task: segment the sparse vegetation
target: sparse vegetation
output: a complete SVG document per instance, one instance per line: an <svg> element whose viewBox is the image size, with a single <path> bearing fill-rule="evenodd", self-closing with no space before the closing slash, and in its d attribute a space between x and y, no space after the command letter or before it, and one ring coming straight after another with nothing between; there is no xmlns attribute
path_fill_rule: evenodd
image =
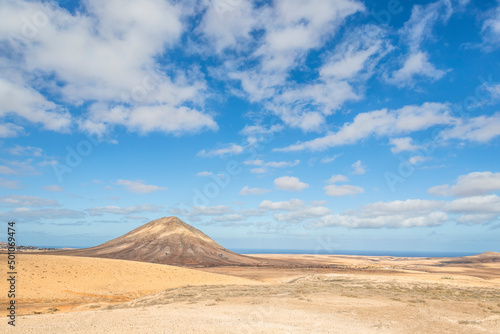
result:
<svg viewBox="0 0 500 334"><path fill-rule="evenodd" d="M459 324L468 325L476 325L481 324L481 321L469 320L462 320L458 321Z"/></svg>

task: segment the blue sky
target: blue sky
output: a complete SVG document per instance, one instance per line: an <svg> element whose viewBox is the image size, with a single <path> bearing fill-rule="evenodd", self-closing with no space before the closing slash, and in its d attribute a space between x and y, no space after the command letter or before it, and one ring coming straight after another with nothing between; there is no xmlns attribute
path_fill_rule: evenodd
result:
<svg viewBox="0 0 500 334"><path fill-rule="evenodd" d="M265 1L227 0L172 1L152 0L104 1L0 1L0 215L3 221L16 220L20 244L90 247L118 236L153 219L174 215L197 227L228 248L266 249L452 251L463 252L500 251L500 175L499 166L500 124L500 1L421 1L287 0Z"/></svg>

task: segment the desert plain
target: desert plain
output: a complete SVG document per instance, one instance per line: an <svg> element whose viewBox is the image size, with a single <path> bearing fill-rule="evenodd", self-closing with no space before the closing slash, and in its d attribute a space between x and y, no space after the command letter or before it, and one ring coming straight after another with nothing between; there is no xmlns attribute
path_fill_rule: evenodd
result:
<svg viewBox="0 0 500 334"><path fill-rule="evenodd" d="M474 256L459 258L410 258L334 255L251 255L267 261L268 265L185 267L125 260L47 254L17 253L18 270L16 327L7 326L6 308L2 307L2 333L273 333L500 333L500 253L488 252ZM8 291L7 280L1 280L0 291ZM1 294L0 304L7 305L6 293ZM6 263L7 255L1 254L0 263ZM2 265L2 278L7 273Z"/></svg>

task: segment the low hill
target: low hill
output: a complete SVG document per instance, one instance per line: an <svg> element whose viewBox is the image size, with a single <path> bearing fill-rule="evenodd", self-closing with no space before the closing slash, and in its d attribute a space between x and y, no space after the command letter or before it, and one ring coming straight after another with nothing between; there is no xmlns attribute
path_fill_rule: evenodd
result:
<svg viewBox="0 0 500 334"><path fill-rule="evenodd" d="M210 266L233 265L258 265L265 262L265 260L238 254L224 248L198 229L185 223L176 217L165 217L150 222L139 227L124 235L97 246L89 248L56 252L65 255L107 258L186 266Z"/></svg>

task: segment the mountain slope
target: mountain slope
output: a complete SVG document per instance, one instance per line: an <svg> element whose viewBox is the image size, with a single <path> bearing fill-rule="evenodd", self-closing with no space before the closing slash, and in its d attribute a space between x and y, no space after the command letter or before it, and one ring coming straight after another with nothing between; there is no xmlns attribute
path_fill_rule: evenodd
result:
<svg viewBox="0 0 500 334"><path fill-rule="evenodd" d="M165 217L150 222L135 229L124 235L92 248L58 252L64 255L84 256L128 260L177 265L197 266L242 265L257 265L266 261L264 260L238 254L230 251L221 246L201 231L185 223L176 217Z"/></svg>

